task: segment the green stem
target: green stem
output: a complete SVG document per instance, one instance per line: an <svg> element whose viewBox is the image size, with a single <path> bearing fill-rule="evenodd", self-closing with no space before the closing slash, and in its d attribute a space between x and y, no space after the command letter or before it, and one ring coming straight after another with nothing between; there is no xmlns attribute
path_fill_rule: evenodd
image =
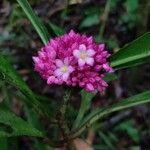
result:
<svg viewBox="0 0 150 150"><path fill-rule="evenodd" d="M77 116L76 120L75 120L73 125L72 130L75 130L78 126L79 128L79 125L81 122L84 116L84 115L86 112L90 107L91 102L93 98L96 94L96 92L94 93L89 93L83 90L81 92L81 98L82 96L81 100L81 104L78 115Z"/></svg>
<svg viewBox="0 0 150 150"><path fill-rule="evenodd" d="M61 148L65 146L66 144L67 146L68 141L71 141L68 139L69 129L65 120L65 115L68 101L69 101L71 94L71 90L66 90L64 94L62 105L59 112L58 112L57 116L56 120L57 118L57 123L61 131L62 137L64 139L57 141L52 141L51 139L47 138L46 137L43 141L49 145L53 147Z"/></svg>
<svg viewBox="0 0 150 150"><path fill-rule="evenodd" d="M79 125L85 113L86 109L84 109L85 105L85 100L81 100L81 106L79 110L79 112L76 119L72 128L73 130L77 128Z"/></svg>
<svg viewBox="0 0 150 150"><path fill-rule="evenodd" d="M104 11L101 17L101 24L100 33L100 37L102 37L105 30L105 28L108 17L110 9L111 0L107 0L107 3L106 3Z"/></svg>
<svg viewBox="0 0 150 150"><path fill-rule="evenodd" d="M65 117L66 110L68 101L70 98L71 94L71 90L65 90L64 97L63 98L63 102L59 112L57 115L58 125L61 131L62 137L67 143L68 137L67 139L69 132L69 128L66 122Z"/></svg>
<svg viewBox="0 0 150 150"><path fill-rule="evenodd" d="M62 107L61 107L60 111L63 117L64 116L65 116L66 109L68 101L70 98L71 94L71 90L66 90L64 94Z"/></svg>

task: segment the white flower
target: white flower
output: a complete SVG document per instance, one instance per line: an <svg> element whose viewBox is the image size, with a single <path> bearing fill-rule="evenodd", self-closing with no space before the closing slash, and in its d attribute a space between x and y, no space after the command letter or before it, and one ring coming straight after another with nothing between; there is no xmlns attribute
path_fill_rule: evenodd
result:
<svg viewBox="0 0 150 150"><path fill-rule="evenodd" d="M85 66L83 65L87 64L91 66L93 66L94 62L94 57L93 59L92 55L93 57L96 52L92 49L86 49L86 46L84 44L80 44L82 45L79 45L79 49L75 49L73 52L73 54L77 59L78 57L78 62L79 66Z"/></svg>
<svg viewBox="0 0 150 150"><path fill-rule="evenodd" d="M74 71L74 68L71 66L69 64L68 58L66 58L65 57L64 62L62 60L58 59L56 59L56 63L55 61L57 67L58 67L54 72L55 76L62 78L63 81L67 81L68 77L69 77L70 73Z"/></svg>

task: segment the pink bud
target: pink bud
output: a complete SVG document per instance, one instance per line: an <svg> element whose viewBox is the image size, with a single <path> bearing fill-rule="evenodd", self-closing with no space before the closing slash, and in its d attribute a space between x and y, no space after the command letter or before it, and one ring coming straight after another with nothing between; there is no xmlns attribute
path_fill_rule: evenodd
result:
<svg viewBox="0 0 150 150"><path fill-rule="evenodd" d="M100 65L96 65L94 69L97 71L100 71L102 68L102 66Z"/></svg>
<svg viewBox="0 0 150 150"><path fill-rule="evenodd" d="M54 83L52 82L55 80L55 76L50 76L49 78L48 76L47 83L48 84Z"/></svg>
<svg viewBox="0 0 150 150"><path fill-rule="evenodd" d="M89 91L94 91L95 90L92 84L90 83L89 82L86 86L86 89Z"/></svg>
<svg viewBox="0 0 150 150"><path fill-rule="evenodd" d="M35 63L39 63L39 58L37 57L32 57L32 58L34 62Z"/></svg>
<svg viewBox="0 0 150 150"><path fill-rule="evenodd" d="M104 50L105 46L105 44L100 44L99 46L99 50L102 51Z"/></svg>

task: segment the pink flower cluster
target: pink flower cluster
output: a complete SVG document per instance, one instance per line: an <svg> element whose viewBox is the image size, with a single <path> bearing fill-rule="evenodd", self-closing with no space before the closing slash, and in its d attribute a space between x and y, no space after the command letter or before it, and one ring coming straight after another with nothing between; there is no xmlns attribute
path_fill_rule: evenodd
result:
<svg viewBox="0 0 150 150"><path fill-rule="evenodd" d="M108 53L105 49L105 45L103 44L97 44L94 42L92 37L88 37L84 35L78 34L71 30L69 33L51 40L50 39L49 43L40 50L37 57L33 57L33 60L35 64L35 70L40 73L40 74L43 78L47 80L47 84L56 84L60 85L65 84L69 86L78 86L85 89L87 91L91 92L96 90L101 91L99 92L104 91L107 86L107 83L103 80L104 74L104 73L113 71L111 67L109 65L107 61L107 59L110 55Z"/></svg>

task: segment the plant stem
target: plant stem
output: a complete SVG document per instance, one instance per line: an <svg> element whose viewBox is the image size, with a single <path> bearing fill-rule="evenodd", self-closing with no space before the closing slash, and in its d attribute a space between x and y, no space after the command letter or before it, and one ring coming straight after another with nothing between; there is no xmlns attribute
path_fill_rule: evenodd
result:
<svg viewBox="0 0 150 150"><path fill-rule="evenodd" d="M101 37L102 37L105 30L105 28L108 17L110 9L111 0L107 0L104 11L101 17L101 21L100 34L99 32L100 36Z"/></svg>
<svg viewBox="0 0 150 150"><path fill-rule="evenodd" d="M84 101L81 101L81 105L76 119L75 121L72 129L74 130L75 129L78 127L84 115L85 111L83 108L84 104Z"/></svg>
<svg viewBox="0 0 150 150"><path fill-rule="evenodd" d="M62 140L63 138L65 142L64 141L64 146L68 141L69 128L65 120L65 116L67 104L69 99L70 99L71 93L71 91L69 90L65 90L64 97L63 98L63 102L59 112L57 115L58 125L61 131L62 136Z"/></svg>
<svg viewBox="0 0 150 150"><path fill-rule="evenodd" d="M79 111L75 121L74 122L72 129L73 130L74 130L80 125L82 118L83 120L84 115L88 109L89 109L91 105L90 105L93 98L96 94L96 92L94 93L89 93L83 90L81 92L81 103Z"/></svg>
<svg viewBox="0 0 150 150"><path fill-rule="evenodd" d="M68 101L70 98L71 94L71 90L66 90L64 94L62 105L59 112L58 113L56 117L57 121L57 123L61 131L62 136L62 140L54 141L50 140L49 138L45 138L44 141L44 142L53 147L56 147L61 148L65 146L66 148L67 146L68 141L71 141L68 139L69 129L66 122L65 121L65 114Z"/></svg>
<svg viewBox="0 0 150 150"><path fill-rule="evenodd" d="M66 109L68 101L70 98L71 94L71 90L66 90L64 94L62 107L61 107L60 111L63 117L64 116L65 116Z"/></svg>

